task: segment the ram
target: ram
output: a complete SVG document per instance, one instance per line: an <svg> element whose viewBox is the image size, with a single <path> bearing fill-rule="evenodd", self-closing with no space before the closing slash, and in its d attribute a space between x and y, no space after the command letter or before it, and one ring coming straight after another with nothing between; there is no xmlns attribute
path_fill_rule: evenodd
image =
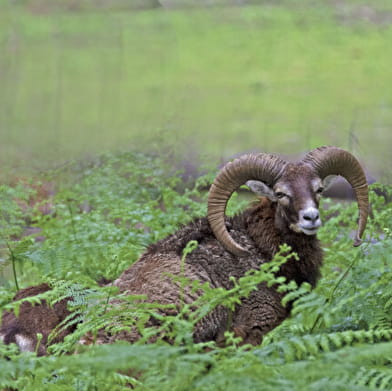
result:
<svg viewBox="0 0 392 391"><path fill-rule="evenodd" d="M319 210L319 201L323 190L332 175L341 175L350 183L356 195L359 211L358 227L355 235L354 246L359 246L366 225L369 207L367 182L364 172L356 158L351 153L336 147L320 147L310 152L299 162L293 164L271 154L250 154L242 156L227 164L220 170L210 189L208 200L208 214L206 218L196 219L170 236L149 247L145 253L114 282L121 292L131 295L144 295L147 301L172 305L170 311L183 300L187 303L193 303L199 294L190 290L181 291L180 284L172 277L185 274L188 279L206 283L211 287L229 289L233 287L233 277L238 279L251 269L256 269L273 258L282 244L287 244L298 254L298 261L289 261L280 268L279 274L289 280L294 280L299 284L307 282L315 286L320 276L323 254L316 234L321 225ZM291 308L281 305L283 294L262 283L258 289L242 300L232 312L220 305L195 325L193 334L194 342L214 340L218 342L223 341L225 331L229 330L241 337L244 343L259 344L266 333L281 323L289 314ZM246 183L252 191L261 196L260 200L241 213L231 218L225 216L226 205L233 192ZM35 334L28 331L28 319L22 313L19 319L6 313L0 332L5 340L10 340L7 335L14 326L25 322L23 341L32 341L23 346L36 346ZM119 338L133 342L139 337L136 331L116 336L101 335L100 342L109 343ZM198 247L187 256L183 268L181 262L183 249L190 240L198 241ZM40 317L41 306L35 306L36 318ZM42 335L47 335L49 330L41 330Z"/></svg>

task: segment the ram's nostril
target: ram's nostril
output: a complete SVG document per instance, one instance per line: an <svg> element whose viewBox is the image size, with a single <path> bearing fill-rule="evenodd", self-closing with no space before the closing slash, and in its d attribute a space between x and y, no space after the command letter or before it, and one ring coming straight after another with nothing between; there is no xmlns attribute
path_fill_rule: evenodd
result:
<svg viewBox="0 0 392 391"><path fill-rule="evenodd" d="M304 212L302 216L303 219L307 221L314 222L318 220L319 218L319 214L318 210L313 208L314 209L309 209Z"/></svg>

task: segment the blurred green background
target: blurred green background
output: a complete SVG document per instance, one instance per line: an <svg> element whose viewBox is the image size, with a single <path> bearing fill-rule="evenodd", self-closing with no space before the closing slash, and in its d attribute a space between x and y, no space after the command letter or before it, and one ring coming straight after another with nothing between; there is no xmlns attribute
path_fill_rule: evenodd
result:
<svg viewBox="0 0 392 391"><path fill-rule="evenodd" d="M53 167L72 159L80 159L108 150L125 149L170 152L177 158L197 162L223 160L237 153L254 150L295 155L322 144L336 145L351 150L361 159L376 178L391 183L392 97L392 2L384 0L361 1L317 0L244 1L130 0L79 0L3 0L0 7L0 161L3 176L24 174L32 169Z"/></svg>

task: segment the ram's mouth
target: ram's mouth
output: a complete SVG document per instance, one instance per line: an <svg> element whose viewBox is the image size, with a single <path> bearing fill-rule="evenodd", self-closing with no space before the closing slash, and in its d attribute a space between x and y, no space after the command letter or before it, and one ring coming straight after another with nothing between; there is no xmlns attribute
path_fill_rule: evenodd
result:
<svg viewBox="0 0 392 391"><path fill-rule="evenodd" d="M300 230L305 234L310 236L312 235L316 235L318 231L319 227L309 228L300 227Z"/></svg>
<svg viewBox="0 0 392 391"><path fill-rule="evenodd" d="M312 235L316 235L321 225L322 224L318 224L311 226L306 226L296 223L298 224L292 224L290 225L290 229L297 233L303 233L303 234L311 236Z"/></svg>

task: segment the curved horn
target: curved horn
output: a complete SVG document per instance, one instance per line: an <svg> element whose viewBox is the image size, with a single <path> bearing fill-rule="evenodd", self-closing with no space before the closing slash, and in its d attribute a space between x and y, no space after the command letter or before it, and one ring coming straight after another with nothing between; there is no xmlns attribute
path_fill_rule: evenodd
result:
<svg viewBox="0 0 392 391"><path fill-rule="evenodd" d="M224 221L226 206L229 199L234 191L248 180L257 180L262 181L271 186L278 180L286 163L278 157L272 155L259 153L261 154L251 154L245 155L228 163L221 169L210 188L208 200L208 220L212 230L216 237L227 250L236 255L245 255L247 251L235 242L228 232Z"/></svg>
<svg viewBox="0 0 392 391"><path fill-rule="evenodd" d="M315 170L322 180L329 175L340 175L348 181L354 190L357 200L359 212L359 217L358 226L354 242L354 246L359 246L361 243L361 238L366 226L369 210L368 184L365 174L359 162L351 153L336 147L320 147L310 152L304 157L303 162L311 165Z"/></svg>

